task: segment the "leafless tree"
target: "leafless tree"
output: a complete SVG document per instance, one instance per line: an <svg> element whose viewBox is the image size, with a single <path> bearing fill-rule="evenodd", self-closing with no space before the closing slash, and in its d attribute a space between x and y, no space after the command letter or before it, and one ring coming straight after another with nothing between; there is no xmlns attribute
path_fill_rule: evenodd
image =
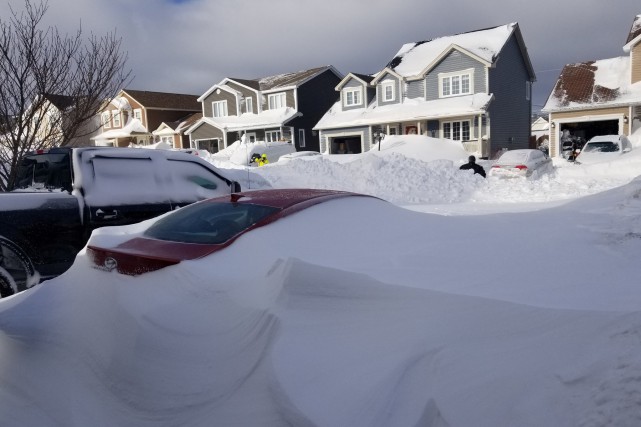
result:
<svg viewBox="0 0 641 427"><path fill-rule="evenodd" d="M57 146L73 145L80 137L88 140L88 135L97 129L99 122L95 119L103 103L112 98L130 81L131 70L124 70L128 54L121 50L122 39L117 36L115 30L103 36L90 35L84 38L81 25L73 34L61 34L56 27L44 26L43 19L48 9L48 0L25 0L24 9L20 12L10 6L10 17L5 20L0 19L0 190L4 190L13 183L17 171L16 167L27 152Z"/></svg>

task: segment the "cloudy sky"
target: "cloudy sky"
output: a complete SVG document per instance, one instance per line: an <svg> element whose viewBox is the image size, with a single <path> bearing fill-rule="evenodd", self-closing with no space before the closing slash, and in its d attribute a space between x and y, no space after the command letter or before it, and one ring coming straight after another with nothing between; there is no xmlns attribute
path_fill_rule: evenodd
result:
<svg viewBox="0 0 641 427"><path fill-rule="evenodd" d="M563 64L620 56L634 16L641 13L641 4L636 0L617 0L611 3L600 0L455 0L445 1L423 0L95 0L50 0L46 23L71 32L82 23L83 31L102 34L115 29L123 40L123 45L129 56L128 65L136 76L129 87L144 90L200 94L225 77L256 78L331 64L340 72L374 73L382 68L394 55L402 44L515 22L519 23L537 78L534 88L533 109L539 109L545 102ZM1 0L0 17L4 20L10 11L6 0ZM23 0L7 0L16 10L22 8Z"/></svg>

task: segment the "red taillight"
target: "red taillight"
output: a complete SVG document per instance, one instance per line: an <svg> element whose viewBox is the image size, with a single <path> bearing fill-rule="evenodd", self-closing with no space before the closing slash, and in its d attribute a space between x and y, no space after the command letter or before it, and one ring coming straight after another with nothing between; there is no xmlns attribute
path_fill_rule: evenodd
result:
<svg viewBox="0 0 641 427"><path fill-rule="evenodd" d="M172 260L162 259L146 256L141 256L109 251L111 250L87 246L87 254L93 263L95 268L107 271L115 270L120 273L135 276L148 272L155 271L173 265L178 264L180 260Z"/></svg>
<svg viewBox="0 0 641 427"><path fill-rule="evenodd" d="M499 165L493 165L492 168L497 168L498 169L502 167Z"/></svg>
<svg viewBox="0 0 641 427"><path fill-rule="evenodd" d="M521 170L527 170L527 166L523 165L516 165L514 168Z"/></svg>

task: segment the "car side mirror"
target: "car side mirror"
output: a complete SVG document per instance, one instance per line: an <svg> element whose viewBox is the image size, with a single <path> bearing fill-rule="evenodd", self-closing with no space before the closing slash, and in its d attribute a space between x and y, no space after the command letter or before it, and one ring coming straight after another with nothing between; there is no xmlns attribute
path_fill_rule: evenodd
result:
<svg viewBox="0 0 641 427"><path fill-rule="evenodd" d="M230 185L231 191L231 193L237 193L242 192L240 183L236 181L231 181Z"/></svg>

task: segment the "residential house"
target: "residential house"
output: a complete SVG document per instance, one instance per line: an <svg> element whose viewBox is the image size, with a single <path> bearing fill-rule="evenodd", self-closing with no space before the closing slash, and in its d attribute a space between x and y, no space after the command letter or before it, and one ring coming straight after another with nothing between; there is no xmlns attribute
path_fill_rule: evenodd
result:
<svg viewBox="0 0 641 427"><path fill-rule="evenodd" d="M185 119L189 115L200 112L201 107L196 95L169 93L123 89L101 109L100 116L102 125L100 133L92 138L97 145L103 145L119 147L124 147L134 144L147 145L156 141L152 132L160 127L162 123L169 123Z"/></svg>
<svg viewBox="0 0 641 427"><path fill-rule="evenodd" d="M189 135L186 134L186 130L202 118L202 112L192 113L178 120L171 122L163 122L157 129L152 132L155 141L161 141L176 149L186 148L190 148L190 142Z"/></svg>
<svg viewBox="0 0 641 427"><path fill-rule="evenodd" d="M338 96L333 89L343 77L331 65L311 69L252 80L233 78L226 78L209 88L198 100L201 104L203 117L186 131L190 138L192 148L207 149L211 152L216 152L243 138L248 142L261 141L269 142L278 141L287 141L295 144L296 150L319 150L319 136L312 129L319 119L336 100Z"/></svg>
<svg viewBox="0 0 641 427"><path fill-rule="evenodd" d="M36 108L35 114L31 117L34 135L36 141L47 141L49 145L86 146L91 145L90 137L97 132L99 125L99 121L91 119L77 123L82 119L76 114L83 114L76 109L77 105L76 98L71 96L46 93L38 96L31 105L30 108ZM69 133L75 134L73 138L67 140Z"/></svg>
<svg viewBox="0 0 641 427"><path fill-rule="evenodd" d="M518 23L511 24L404 45L382 71L370 76L350 72L334 89L340 93L340 98L314 127L320 134L321 151L329 153L368 151L377 141L375 135L418 134L461 141L467 151L482 157L489 157L501 149L527 148L530 136L531 88L535 76Z"/></svg>
<svg viewBox="0 0 641 427"><path fill-rule="evenodd" d="M620 134L629 135L641 120L641 15L637 15L634 19L623 48L625 55L618 57L565 65L543 109L548 114L551 128L550 143L550 155L561 156L561 135L587 140L597 135Z"/></svg>

